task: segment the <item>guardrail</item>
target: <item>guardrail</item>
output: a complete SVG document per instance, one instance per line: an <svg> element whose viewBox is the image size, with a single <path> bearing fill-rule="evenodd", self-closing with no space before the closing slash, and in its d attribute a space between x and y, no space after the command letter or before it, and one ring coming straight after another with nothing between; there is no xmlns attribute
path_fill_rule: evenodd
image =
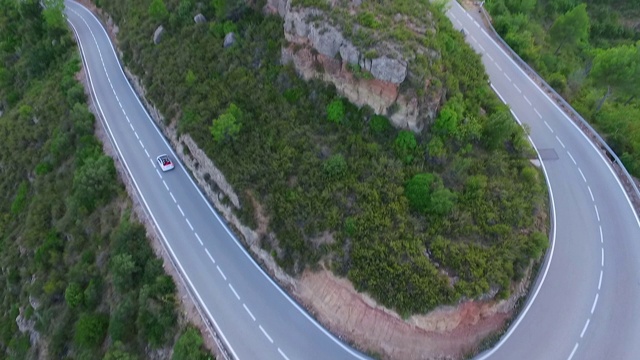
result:
<svg viewBox="0 0 640 360"><path fill-rule="evenodd" d="M511 57L532 80L538 84L541 88L567 115L593 142L604 154L611 161L612 166L628 195L637 214L640 213L640 191L637 183L624 166L622 162L614 151L610 148L606 142L594 128L558 93L525 61L505 42L493 27L488 13L480 2L479 7L485 24L490 30L490 35L509 53Z"/></svg>

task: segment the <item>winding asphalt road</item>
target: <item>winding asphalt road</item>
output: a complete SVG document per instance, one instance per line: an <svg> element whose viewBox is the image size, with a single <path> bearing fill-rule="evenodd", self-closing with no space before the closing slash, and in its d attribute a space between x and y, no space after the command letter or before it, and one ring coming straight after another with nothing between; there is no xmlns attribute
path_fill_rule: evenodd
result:
<svg viewBox="0 0 640 360"><path fill-rule="evenodd" d="M640 224L622 188L604 158L570 121L517 67L455 1L448 13L455 27L467 29L469 43L481 54L494 88L511 107L515 116L531 128L531 139L540 150L553 197L553 217L557 225L542 273L524 310L498 345L477 358L482 359L635 359L640 353L640 245ZM233 357L241 360L268 359L366 359L326 331L292 300L256 265L213 210L180 162L172 172L162 173L154 161L157 154L168 153L177 162L175 154L146 112L124 75L104 28L90 12L76 2L66 1L66 15L76 34L95 100L105 127L146 208L176 263Z"/></svg>
<svg viewBox="0 0 640 360"><path fill-rule="evenodd" d="M552 243L536 286L522 312L496 347L480 355L477 359L621 359L640 359L640 223L623 189L605 158L564 113L550 100L488 35L479 23L454 0L447 14L456 28L465 30L467 41L480 54L493 87L505 103L509 104L515 117L530 127L530 138L540 153L552 196L553 216L556 226L552 234Z"/></svg>

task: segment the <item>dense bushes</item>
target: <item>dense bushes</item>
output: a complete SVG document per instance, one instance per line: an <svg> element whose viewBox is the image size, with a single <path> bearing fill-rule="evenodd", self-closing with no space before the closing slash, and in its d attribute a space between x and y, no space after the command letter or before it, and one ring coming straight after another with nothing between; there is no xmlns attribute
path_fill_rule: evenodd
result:
<svg viewBox="0 0 640 360"><path fill-rule="evenodd" d="M20 1L0 0L0 191L0 354L0 358L15 359L43 358L45 347L49 358L100 359L147 359L152 346L156 352L169 352L176 333L180 331L177 321L174 283L163 272L160 261L155 258L146 238L145 228L130 220L129 204L117 179L113 161L102 153L101 145L93 135L94 119L86 106L82 85L75 78L81 64L60 10L62 2L46 1L48 7L44 11L37 0ZM33 329L39 333L37 346L31 347L29 332L21 333L16 326L17 315L34 324ZM148 325L151 330L142 332L139 327Z"/></svg>
<svg viewBox="0 0 640 360"><path fill-rule="evenodd" d="M424 81L429 75L431 88L419 90L423 94L447 87L448 101L435 124L419 134L392 129L384 115L373 115L369 107L358 108L338 96L334 87L313 80L305 83L291 67L280 64L283 40L282 20L266 16L246 7L233 12L237 43L227 49L222 46L223 31L210 31L231 18L219 18L219 5L199 9L212 21L209 28L190 23L170 24L160 44L155 46L147 39L159 23L148 15L148 2L129 2L122 0L101 0L104 9L115 17L127 66L140 75L150 98L169 119L179 117L178 130L191 136L224 173L242 199L242 218L254 218L250 193L268 213L270 231L276 232L278 249L271 249L278 264L295 275L321 261L387 306L406 314L427 311L440 304L455 302L463 296L478 296L494 286L507 295L510 283L522 274L518 271L533 258L524 245L531 240L525 234L544 230L544 187L526 158L532 153L523 133L489 88L478 55L463 43L463 38L428 1L417 1L416 7L432 10L436 35L421 38L409 29L399 29L394 35L412 41L421 41L440 52L441 57L420 60L423 67L412 81ZM388 21L397 12L413 17L416 9L406 3L384 2L362 4L375 7L376 19L362 14L357 20L373 28ZM242 110L242 124L232 141L217 141L211 130L233 104ZM429 254L433 248L441 255L454 250L473 261L473 272L463 259L448 262L444 273L434 265L438 260ZM336 241L319 245L313 240L327 230ZM423 187L418 180L427 173L434 177L433 187ZM169 13L178 12L179 1L165 1ZM463 272L468 272L461 285L449 285ZM451 246L437 246L439 238L447 239ZM491 262L475 260L491 256Z"/></svg>
<svg viewBox="0 0 640 360"><path fill-rule="evenodd" d="M516 52L543 76L550 85L578 110L585 119L593 124L620 157L627 168L635 177L640 176L640 132L636 131L637 118L631 115L640 112L640 104L636 101L640 91L638 84L640 78L640 31L630 24L639 17L636 2L626 0L606 1L598 0L590 2L555 0L543 0L531 2L524 8L513 5L511 1L498 0L486 3L496 29Z"/></svg>

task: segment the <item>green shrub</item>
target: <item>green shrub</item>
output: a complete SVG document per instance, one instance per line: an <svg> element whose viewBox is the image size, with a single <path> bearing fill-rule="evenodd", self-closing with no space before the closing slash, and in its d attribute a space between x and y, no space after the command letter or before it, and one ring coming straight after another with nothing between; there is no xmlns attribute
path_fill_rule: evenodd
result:
<svg viewBox="0 0 640 360"><path fill-rule="evenodd" d="M106 334L109 323L109 319L107 315L99 313L82 313L76 323L74 335L74 343L83 348L95 348L102 344Z"/></svg>
<svg viewBox="0 0 640 360"><path fill-rule="evenodd" d="M370 120L369 125L372 132L378 134L382 134L387 132L391 130L393 128L392 127L389 121L385 116L379 115L373 115Z"/></svg>
<svg viewBox="0 0 640 360"><path fill-rule="evenodd" d="M334 180L344 177L347 171L347 162L342 154L336 154L327 159L324 163L324 171L327 177L328 178Z"/></svg>
<svg viewBox="0 0 640 360"><path fill-rule="evenodd" d="M199 332L194 327L187 327L175 343L171 360L210 360L211 356L205 352L203 346L204 342Z"/></svg>
<svg viewBox="0 0 640 360"><path fill-rule="evenodd" d="M84 300L84 295L82 287L77 283L71 282L67 287L65 291L65 300L68 306L73 309L82 305Z"/></svg>
<svg viewBox="0 0 640 360"><path fill-rule="evenodd" d="M345 118L345 107L341 99L335 99L329 103L327 107L327 118L330 122L337 123L342 123Z"/></svg>

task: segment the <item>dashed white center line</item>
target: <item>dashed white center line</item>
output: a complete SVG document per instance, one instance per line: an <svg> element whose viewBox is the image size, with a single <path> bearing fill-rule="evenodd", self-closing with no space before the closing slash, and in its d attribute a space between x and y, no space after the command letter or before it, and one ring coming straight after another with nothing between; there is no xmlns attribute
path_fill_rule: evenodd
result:
<svg viewBox="0 0 640 360"><path fill-rule="evenodd" d="M538 110L534 108L534 111L541 120L542 118L541 114L537 111Z"/></svg>
<svg viewBox="0 0 640 360"><path fill-rule="evenodd" d="M565 146L558 136L556 136L557 141L560 143L563 148L567 148Z"/></svg>
<svg viewBox="0 0 640 360"><path fill-rule="evenodd" d="M272 339L260 324L259 327L262 332L268 340L272 343L273 343L273 340Z"/></svg>
<svg viewBox="0 0 640 360"><path fill-rule="evenodd" d="M486 51L482 45L478 44L478 46L482 52L486 52Z"/></svg>
<svg viewBox="0 0 640 360"><path fill-rule="evenodd" d="M603 227L599 226L600 236L601 243L603 243L603 235L602 228Z"/></svg>
<svg viewBox="0 0 640 360"><path fill-rule="evenodd" d="M156 171L158 175L160 178L161 179L162 179L162 175L161 174L156 167Z"/></svg>
<svg viewBox="0 0 640 360"><path fill-rule="evenodd" d="M256 319L249 309L246 305L246 304L243 303L243 306L246 311L252 319L254 321L256 321Z"/></svg>
<svg viewBox="0 0 640 360"><path fill-rule="evenodd" d="M134 134L139 141L139 137L137 133L137 132L134 131Z"/></svg>
<svg viewBox="0 0 640 360"><path fill-rule="evenodd" d="M215 264L215 260L214 259L208 250L208 249L205 248L205 251L208 257L209 257L213 264Z"/></svg>
<svg viewBox="0 0 640 360"><path fill-rule="evenodd" d="M199 242L201 246L204 246L202 241L197 233L193 233L195 234L195 236Z"/></svg>
<svg viewBox="0 0 640 360"><path fill-rule="evenodd" d="M506 77L509 82L511 82L512 81L510 77L505 73L503 73L505 77Z"/></svg>
<svg viewBox="0 0 640 360"><path fill-rule="evenodd" d="M179 204L177 206L179 210L183 217L185 216L184 213Z"/></svg>
<svg viewBox="0 0 640 360"><path fill-rule="evenodd" d="M465 13L469 19L473 20L473 19L469 13L467 12Z"/></svg>
<svg viewBox="0 0 640 360"><path fill-rule="evenodd" d="M155 161L154 163L153 159L150 158L149 160L151 161L153 167L156 168Z"/></svg>
<svg viewBox="0 0 640 360"><path fill-rule="evenodd" d="M240 301L240 297L239 296L231 284L229 283L228 285L231 290L234 294L238 301L239 299Z"/></svg>
<svg viewBox="0 0 640 360"><path fill-rule="evenodd" d="M226 277L219 266L215 266L217 267L217 269L225 281L228 279Z"/></svg>
<svg viewBox="0 0 640 360"><path fill-rule="evenodd" d="M595 201L594 198L592 191L588 185L588 188L590 195L592 201Z"/></svg>
<svg viewBox="0 0 640 360"><path fill-rule="evenodd" d="M574 165L578 165L577 164L575 160L569 151L567 151L567 153L570 158L574 164Z"/></svg>
<svg viewBox="0 0 640 360"><path fill-rule="evenodd" d="M140 144L143 149L145 149L145 148L141 140L139 139L138 139Z"/></svg>
<svg viewBox="0 0 640 360"><path fill-rule="evenodd" d="M485 55L493 62L494 62L494 60L491 56L490 54L486 53Z"/></svg>
<svg viewBox="0 0 640 360"><path fill-rule="evenodd" d="M471 40L473 40L473 42L477 43L477 41L474 36L470 35Z"/></svg>
<svg viewBox="0 0 640 360"><path fill-rule="evenodd" d="M596 294L593 305L592 306L591 310L591 314L593 314L598 301L599 294L597 292Z"/></svg>
<svg viewBox="0 0 640 360"><path fill-rule="evenodd" d="M525 96L523 96L526 102L531 106L532 104L530 100Z"/></svg>
<svg viewBox="0 0 640 360"><path fill-rule="evenodd" d="M571 360L572 359L574 355L577 350L578 346L578 344L577 342L574 346L574 347L570 355L569 354L568 360Z"/></svg>
<svg viewBox="0 0 640 360"><path fill-rule="evenodd" d="M600 273L599 281L598 286L598 290L602 289L601 288L602 281L603 275L603 270L601 270Z"/></svg>
<svg viewBox="0 0 640 360"><path fill-rule="evenodd" d="M587 320L580 335L580 338L584 338L583 337L587 329L590 322L590 319L587 319Z"/></svg>
<svg viewBox="0 0 640 360"><path fill-rule="evenodd" d="M516 90L520 93L522 93L521 89L514 83L513 85Z"/></svg>
<svg viewBox="0 0 640 360"><path fill-rule="evenodd" d="M165 181L164 180L162 181L167 191L169 191L169 188Z"/></svg>
<svg viewBox="0 0 640 360"><path fill-rule="evenodd" d="M193 231L194 229L193 227L187 218L185 218L186 221L191 230Z"/></svg>
<svg viewBox="0 0 640 360"><path fill-rule="evenodd" d="M134 131L135 133L135 130L132 124L133 123L129 123L130 126L133 132Z"/></svg>
<svg viewBox="0 0 640 360"><path fill-rule="evenodd" d="M280 354L285 360L289 360L289 359L279 347L278 349L277 349Z"/></svg>
<svg viewBox="0 0 640 360"><path fill-rule="evenodd" d="M495 64L496 68L500 71L502 72L503 71L501 67L496 63Z"/></svg>
<svg viewBox="0 0 640 360"><path fill-rule="evenodd" d="M489 36L485 30L483 29L485 28L481 28L481 31L485 34L483 35Z"/></svg>
<svg viewBox="0 0 640 360"><path fill-rule="evenodd" d="M581 176L582 177L584 182L586 183L587 182L586 178L583 173L581 169L582 168L578 168L579 171Z"/></svg>
<svg viewBox="0 0 640 360"><path fill-rule="evenodd" d="M171 192L169 192L170 195L174 202L174 203L178 203L177 202L175 198Z"/></svg>
<svg viewBox="0 0 640 360"><path fill-rule="evenodd" d="M546 119L544 122L545 124L552 133L554 132L550 125L546 122Z"/></svg>
<svg viewBox="0 0 640 360"><path fill-rule="evenodd" d="M145 151L146 156L149 157L150 157L149 153L148 153L147 149L144 149Z"/></svg>
<svg viewBox="0 0 640 360"><path fill-rule="evenodd" d="M462 27L463 27L463 25L460 20L456 19L457 23Z"/></svg>
<svg viewBox="0 0 640 360"><path fill-rule="evenodd" d="M479 28L480 28L480 26L478 22L474 20L474 24Z"/></svg>
<svg viewBox="0 0 640 360"><path fill-rule="evenodd" d="M595 211L597 216L598 222L600 221L600 218L598 210L597 205L594 204Z"/></svg>
<svg viewBox="0 0 640 360"><path fill-rule="evenodd" d="M604 249L602 246L601 251L601 267L604 267Z"/></svg>

